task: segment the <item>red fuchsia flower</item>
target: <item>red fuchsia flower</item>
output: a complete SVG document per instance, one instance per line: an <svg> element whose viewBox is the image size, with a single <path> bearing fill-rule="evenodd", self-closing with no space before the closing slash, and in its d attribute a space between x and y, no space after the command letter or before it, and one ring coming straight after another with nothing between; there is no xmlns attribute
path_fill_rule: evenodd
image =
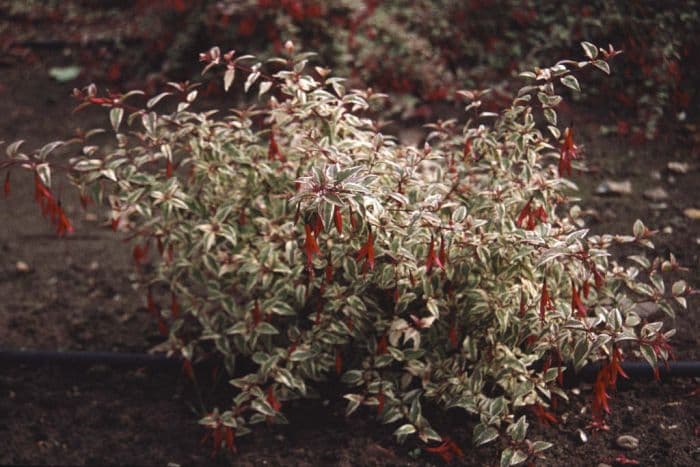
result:
<svg viewBox="0 0 700 467"><path fill-rule="evenodd" d="M472 142L471 138L467 138L467 139L464 146L463 153L463 161L466 161L472 154Z"/></svg>
<svg viewBox="0 0 700 467"><path fill-rule="evenodd" d="M257 327L257 325L261 322L262 318L260 306L258 300L256 300L252 311L253 327Z"/></svg>
<svg viewBox="0 0 700 467"><path fill-rule="evenodd" d="M544 321L546 311L554 311L554 307L551 301L548 291L547 287L546 278L544 278L543 283L541 296L540 301L540 315L541 321Z"/></svg>
<svg viewBox="0 0 700 467"><path fill-rule="evenodd" d="M444 269L444 265L448 264L447 263L447 259L445 245L444 239L441 235L441 240L439 252L438 254L438 258Z"/></svg>
<svg viewBox="0 0 700 467"><path fill-rule="evenodd" d="M552 424L557 424L560 422L554 413L547 411L541 404L537 403L531 406L531 410L540 423L545 426L549 426Z"/></svg>
<svg viewBox="0 0 700 467"><path fill-rule="evenodd" d="M56 200L51 191L44 184L41 180L38 174L35 174L35 200L39 205L43 216L48 216L51 222L56 227L56 233L60 236L73 233L74 229L67 217L61 205L60 201Z"/></svg>
<svg viewBox="0 0 700 467"><path fill-rule="evenodd" d="M335 370L337 375L340 375L342 372L343 364L342 355L339 348L337 347L336 346L335 353Z"/></svg>
<svg viewBox="0 0 700 467"><path fill-rule="evenodd" d="M148 243L145 243L143 247L140 245L135 246L132 253L133 259L138 269L140 270L140 266L143 264L148 253Z"/></svg>
<svg viewBox="0 0 700 467"><path fill-rule="evenodd" d="M370 271L374 269L375 262L374 239L370 229L368 232L368 237L365 243L358 252L356 258L357 261L361 261L364 257L365 261L363 267L363 271L364 273L369 266Z"/></svg>
<svg viewBox="0 0 700 467"><path fill-rule="evenodd" d="M172 292L171 295L171 314L174 319L178 319L179 316L180 306L177 300L177 298L174 292Z"/></svg>
<svg viewBox="0 0 700 467"><path fill-rule="evenodd" d="M610 413L608 389L615 390L618 375L625 378L629 378L620 365L622 361L622 355L619 349L614 347L610 361L601 368L598 372L594 386L593 392L592 411L594 422L600 425L604 425L603 420L605 415Z"/></svg>
<svg viewBox="0 0 700 467"><path fill-rule="evenodd" d="M305 224L305 234L304 251L306 255L307 263L307 268L311 269L314 254L320 254L320 249L317 242L315 235L313 233L312 228L310 224Z"/></svg>
<svg viewBox="0 0 700 467"><path fill-rule="evenodd" d="M522 209L516 220L516 225L527 230L533 230L539 222L547 222L548 217L543 206L539 206L536 210L532 208L532 197Z"/></svg>
<svg viewBox="0 0 700 467"><path fill-rule="evenodd" d="M313 231L315 237L318 237L319 233L324 229L324 225L321 216L316 213L314 213L312 217L311 223Z"/></svg>
<svg viewBox="0 0 700 467"><path fill-rule="evenodd" d="M377 396L378 405L377 406L377 415L381 415L383 411L385 404L385 397L384 395L382 386L380 386L378 395Z"/></svg>
<svg viewBox="0 0 700 467"><path fill-rule="evenodd" d="M426 259L426 270L427 274L430 274L434 266L436 266L443 270L445 269L442 261L439 255L436 255L434 241L434 239L431 234L431 239L429 248L428 253ZM443 256L444 254L444 245L440 248L443 249Z"/></svg>
<svg viewBox="0 0 700 467"><path fill-rule="evenodd" d="M445 463L450 464L456 458L460 459L464 457L464 453L458 445L448 437L444 437L443 441L440 445L433 447L424 447L423 449L427 452L438 455Z"/></svg>
<svg viewBox="0 0 700 467"><path fill-rule="evenodd" d="M182 370L185 375L192 381L195 381L195 376L192 364L190 360L191 359L184 358L183 361Z"/></svg>
<svg viewBox="0 0 700 467"><path fill-rule="evenodd" d="M572 302L571 304L572 312L576 312L577 316L582 318L587 315L587 309L583 303L580 294L580 288L578 291L572 279Z"/></svg>
<svg viewBox="0 0 700 467"><path fill-rule="evenodd" d="M640 463L639 461L632 459L628 458L623 454L619 454L614 460L615 463L623 465L639 465Z"/></svg>
<svg viewBox="0 0 700 467"><path fill-rule="evenodd" d="M382 355L387 353L388 351L388 340L386 335L382 335L380 339L377 344L376 355Z"/></svg>
<svg viewBox="0 0 700 467"><path fill-rule="evenodd" d="M577 158L578 147L575 144L573 138L573 132L572 128L567 128L565 131L565 136L563 144L560 151L560 159L558 168L559 176L562 177L565 175L572 176L572 168L571 164L572 160Z"/></svg>
<svg viewBox="0 0 700 467"><path fill-rule="evenodd" d="M351 207L349 207L349 215L352 231L353 229L353 232L357 230L357 223Z"/></svg>
<svg viewBox="0 0 700 467"><path fill-rule="evenodd" d="M274 389L272 385L268 387L268 389L266 399L269 404L273 409L275 412L279 412L282 406L278 399L276 398Z"/></svg>
<svg viewBox="0 0 700 467"><path fill-rule="evenodd" d="M204 444L211 435L214 444L213 445L211 456L213 459L221 448L223 442L227 448L234 455L237 451L235 444L235 431L233 428L223 425L221 421L217 419L213 424L207 426L211 431L206 433L202 439L200 444Z"/></svg>
<svg viewBox="0 0 700 467"><path fill-rule="evenodd" d="M453 349L456 349L458 346L458 335L457 331L456 320L451 323L448 333L448 337L450 342Z"/></svg>
<svg viewBox="0 0 700 467"><path fill-rule="evenodd" d="M275 160L284 161L284 157L281 153L277 143L275 139L274 133L272 130L270 134L270 139L268 151L268 160Z"/></svg>
<svg viewBox="0 0 700 467"><path fill-rule="evenodd" d="M342 234L343 226L343 220L341 211L339 206L335 206L333 216L336 229L339 234Z"/></svg>

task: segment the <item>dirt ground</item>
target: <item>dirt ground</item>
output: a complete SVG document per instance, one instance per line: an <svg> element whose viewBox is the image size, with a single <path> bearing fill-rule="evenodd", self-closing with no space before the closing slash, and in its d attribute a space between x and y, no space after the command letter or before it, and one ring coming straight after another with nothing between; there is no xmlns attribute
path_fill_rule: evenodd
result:
<svg viewBox="0 0 700 467"><path fill-rule="evenodd" d="M396 446L389 429L376 424L368 414L345 419L337 387L329 384L320 400L289 404L289 427L266 427L239 441L237 456L210 458L211 446L199 443L205 432L197 425L198 398L180 374L145 370L117 370L98 365L86 368L0 364L0 464L27 465L272 465L439 465L439 459L410 445ZM0 202L0 348L144 352L160 342L159 332L144 310L144 298L131 289L131 248L93 217L94 211L83 212L66 185L64 200L68 214L75 222L76 234L58 240L33 201L30 179L13 172L11 197ZM637 217L660 232L657 243L662 254L672 250L682 265L689 268L686 279L700 287L700 220L688 219L683 210L700 207L700 130L688 124L675 123L667 137L636 146L617 136L601 136L599 124L613 124L602 117L588 117L576 125L593 172L574 177L581 186L582 204L593 233L628 233ZM592 433L585 428L589 421L590 386L580 385L570 404L562 409L562 423L553 427L533 426L532 434L556 443L539 464L582 466L613 464L621 454L644 465L700 466L700 395L694 394L700 379L624 383L613 397L609 432ZM37 147L71 133L77 127L85 128L106 123L106 115L88 112L72 115L71 88L87 83L80 77L64 84L49 78L48 68L72 62L71 49L32 49L33 60L16 57L0 61L0 141L26 140L27 147ZM690 310L671 323L679 331L673 342L678 360L700 359L700 319L697 298L690 301ZM460 419L460 414L448 413L437 418L461 446L470 446L471 421ZM613 196L595 195L596 188L605 180L631 181L632 193ZM466 449L462 465L490 465L494 455L494 448ZM624 433L640 439L639 447L628 452L617 447L616 438ZM646 190L662 186L669 198L653 202L643 196ZM221 398L221 392L207 386L203 377L202 393L205 403ZM687 174L669 171L668 162L688 163ZM587 432L587 442L582 441L579 430Z"/></svg>

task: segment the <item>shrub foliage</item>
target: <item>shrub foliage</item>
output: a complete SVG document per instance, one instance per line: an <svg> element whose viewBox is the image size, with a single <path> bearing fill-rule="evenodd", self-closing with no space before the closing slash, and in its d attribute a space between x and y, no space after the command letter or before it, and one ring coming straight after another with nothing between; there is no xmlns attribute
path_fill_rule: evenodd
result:
<svg viewBox="0 0 700 467"><path fill-rule="evenodd" d="M348 89L325 68L307 66L311 54L298 54L288 42L285 57L264 62L213 48L199 57L208 68L221 69L226 89L240 79L246 92L259 94L259 105L227 111L194 109L198 84L170 83L167 91L145 100L138 91L100 96L93 85L74 94L85 104L107 108L116 144L99 146L89 142L99 129L25 153L20 143L11 144L0 167L7 171L6 189L9 193L10 171L22 168L34 172L37 201L62 235L73 230L51 188L51 170L65 169L84 199L107 204L112 227L135 238L134 254L148 298L148 308L189 371L193 362L212 355L224 364L231 378L232 404L200 420L212 430L215 448L235 449L235 438L247 434L255 423L285 423L284 403L313 395L318 382L338 377L347 386L347 414L365 406L383 423L395 425L398 441L414 435L444 457L462 454L458 446L435 430L421 408L425 405L464 410L474 423L473 441L476 446L502 439L501 465L514 465L538 456L550 443L527 440L528 409L548 418L553 400L568 398L561 384L562 371L596 361L604 363L594 389L593 416L599 425L609 409L607 392L620 375L623 355L637 351L653 365L668 357L668 336L659 322L644 323L634 310L638 301L653 301L673 315L672 301L683 305L690 289L682 280L667 288L660 272L676 267L675 261L649 260L640 254L618 262L610 259L609 248L620 243L651 247L651 232L638 220L630 236L589 236L571 196L575 185L567 178L582 160L572 127L561 130L556 117L563 87L580 90L576 72L591 66L609 72L608 60L617 53L583 42L584 58L521 74L526 82L508 107L497 114L480 109L487 91L459 91L468 102L464 119L431 123L424 146L408 146L381 132L371 110L386 97L371 90ZM168 290L168 306L160 306L163 286ZM172 101L173 111L158 111L163 102Z"/></svg>

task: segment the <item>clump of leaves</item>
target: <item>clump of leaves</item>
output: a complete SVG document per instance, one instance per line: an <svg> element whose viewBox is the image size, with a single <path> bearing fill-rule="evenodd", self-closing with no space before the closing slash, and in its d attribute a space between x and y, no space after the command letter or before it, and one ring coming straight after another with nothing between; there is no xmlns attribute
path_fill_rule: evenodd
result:
<svg viewBox="0 0 700 467"><path fill-rule="evenodd" d="M653 365L668 357L667 332L660 322L643 323L635 311L636 301L651 300L673 315L672 301L684 306L690 288L681 280L667 290L660 273L672 264L637 255L622 264L611 260L608 249L620 243L652 247L649 230L638 221L631 236L588 236L569 197L575 186L568 178L581 160L573 129L559 130L556 110L561 86L579 90L576 71L593 66L604 69L617 51L583 43L584 58L521 74L528 82L501 113L481 112L480 92L461 91L469 103L464 121L449 120L431 124L424 147L406 146L377 130L379 124L368 117L371 104L386 97L370 90L348 89L324 68L308 68L309 53L297 54L288 42L285 57L263 63L214 48L200 56L207 70L221 66L226 89L241 75L245 92L258 92L260 105L221 114L217 109L193 111L198 84L169 82L169 90L149 98L144 106L131 105L141 92L99 97L94 85L74 94L85 104L108 108L117 148L89 145L90 133L25 154L17 143L10 146L0 168L33 170L43 194L38 201L51 216L51 168L64 168L84 197L108 203L111 226L138 239L133 258L140 265L152 259L155 267L141 270L150 310L191 374L192 363L212 354L226 366L233 394L230 406L205 416L200 422L211 429L215 447L235 451L235 438L249 433L253 424L287 422L282 410L288 400L313 396L316 383L338 376L347 387L347 414L367 407L382 423L395 425L398 441L416 435L428 451L449 459L463 455L459 445L433 427L421 408L425 405L465 410L474 424L473 443L477 446L501 440L501 465L514 465L539 456L551 443L526 439L529 413L557 421L548 410L556 398L567 399L560 377L566 366L576 369L593 360L605 363L595 390L594 413L599 424L609 409L607 390L615 384L623 354L639 353ZM152 291L157 284L169 287L170 306L160 307ZM57 146L79 147L59 164L53 160ZM54 218L59 233L70 233L59 205ZM159 101L177 99L175 111L157 112Z"/></svg>

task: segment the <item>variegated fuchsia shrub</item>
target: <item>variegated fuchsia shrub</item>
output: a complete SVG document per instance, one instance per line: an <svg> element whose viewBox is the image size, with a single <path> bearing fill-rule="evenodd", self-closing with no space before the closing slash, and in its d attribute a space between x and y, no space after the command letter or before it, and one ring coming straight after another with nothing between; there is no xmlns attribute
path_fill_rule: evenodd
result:
<svg viewBox="0 0 700 467"><path fill-rule="evenodd" d="M133 255L138 264L153 259L155 267L142 269L150 309L167 337L170 350L183 358L188 369L206 354L222 361L231 377L232 404L201 419L212 431L215 449L235 449L235 438L249 433L253 424L285 422L284 405L289 400L313 396L316 383L339 377L347 387L347 414L362 408L382 423L395 425L399 442L416 435L429 451L448 459L462 455L459 445L434 429L422 410L423 404L462 409L472 418L474 446L496 441L502 446L501 465L514 465L539 456L551 444L527 439L528 416L533 413L551 420L553 400L568 398L560 380L564 367L580 368L593 360L604 364L594 389L593 420L600 427L609 408L607 392L621 373L622 355L639 353L654 365L668 357L668 336L660 323L643 323L633 309L637 300L652 300L672 315L672 301L684 306L690 288L682 281L666 287L660 271L675 267L675 262L634 257L620 262L610 260L609 247L622 243L651 247L649 230L637 221L630 236L589 236L569 196L576 186L568 179L581 153L571 129L559 130L556 111L563 87L578 90L576 71L593 65L608 72L607 60L616 53L583 43L585 58L521 74L528 81L508 108L497 114L480 111L482 91L462 91L469 103L464 121L448 120L432 124L424 147L406 146L379 131L370 109L385 96L370 90L349 90L325 69L307 67L308 54L296 54L288 43L288 57L263 63L214 48L201 56L207 68L222 67L226 89L242 74L246 93L258 90L259 104L226 112L192 110L197 85L171 82L169 91L150 98L143 107L131 105L140 92L99 97L94 86L75 92L79 100L108 108L116 148L89 145L91 132L67 143L52 143L37 151L22 152L20 144L11 144L0 167L7 171L25 169L36 173L37 201L62 235L73 230L51 189L51 169L62 167L85 198L108 203L112 226L139 239ZM165 284L172 304L161 309L151 291ZM159 100L177 100L174 111L157 112Z"/></svg>

